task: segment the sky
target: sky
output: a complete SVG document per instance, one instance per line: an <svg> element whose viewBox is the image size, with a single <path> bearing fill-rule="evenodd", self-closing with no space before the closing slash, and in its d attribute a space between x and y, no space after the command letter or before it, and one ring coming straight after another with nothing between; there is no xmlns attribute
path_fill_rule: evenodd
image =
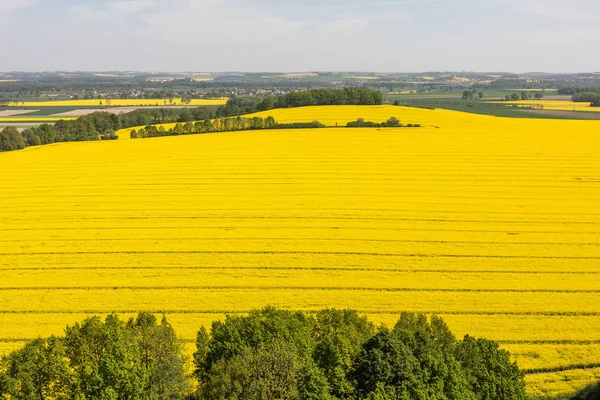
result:
<svg viewBox="0 0 600 400"><path fill-rule="evenodd" d="M174 71L217 72L232 71L263 72L350 71L396 72L449 71L524 72L600 72L600 0L86 0L0 0L0 71Z"/></svg>

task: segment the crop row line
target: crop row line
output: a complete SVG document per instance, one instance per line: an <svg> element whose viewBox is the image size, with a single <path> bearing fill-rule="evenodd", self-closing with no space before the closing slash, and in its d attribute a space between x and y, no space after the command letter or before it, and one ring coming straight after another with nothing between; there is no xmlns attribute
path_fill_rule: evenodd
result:
<svg viewBox="0 0 600 400"><path fill-rule="evenodd" d="M395 209L367 208L364 209L354 208L297 208L293 209L279 208L182 208L170 207L168 211L190 211L197 212L201 211L210 212L222 211L227 213L232 212L247 212L251 211L268 212L273 212L277 211L282 212L325 212L337 211L346 213L351 212L363 213L364 212L380 212L387 213L392 212L397 213L412 212L432 214L471 214L494 215L531 215L540 216L549 215L572 216L600 216L600 213L584 212L585 213L563 212L526 212L474 211L452 210ZM93 212L112 212L116 211L127 212L148 212L165 211L165 208L126 208L120 207L116 209L94 209ZM90 209L73 209L68 212L80 212L86 214L90 213ZM48 210L44 209L44 212L64 212L64 210Z"/></svg>
<svg viewBox="0 0 600 400"><path fill-rule="evenodd" d="M124 286L60 286L0 287L0 291L73 291L77 290L84 291L116 291L120 290L143 291L197 290L224 291L230 291L234 290L241 291L277 291L281 290L288 291L354 291L377 292L434 292L457 293L534 293L557 294L593 294L600 293L600 289L495 289L449 288L409 288L387 287L355 287L321 286L280 286L258 285L221 286L201 285L157 286Z"/></svg>
<svg viewBox="0 0 600 400"><path fill-rule="evenodd" d="M295 237L291 238L281 237L182 237L161 237L153 236L148 238L128 237L90 238L51 238L35 239L36 242L96 242L100 241L105 242L125 241L170 240L178 241L182 240L193 241L287 241L300 242L305 241L344 242L351 241L349 242L415 243L456 244L466 244L519 245L547 245L600 246L600 242L535 242L481 241L449 240L416 240L394 239L369 239L347 238L315 237ZM0 243L16 243L29 242L32 240L14 239L0 239Z"/></svg>
<svg viewBox="0 0 600 400"><path fill-rule="evenodd" d="M231 175L219 176L201 176L201 180L193 182L159 182L133 183L125 185L113 185L109 188L130 187L143 187L147 186L160 187L168 187L191 186L205 185L207 181L230 181L234 182L253 181L269 182L268 184L275 184L268 181L289 181L293 183L307 181L313 182L318 181L347 181L368 180L368 182L444 182L506 182L533 183L546 182L545 180L535 179L507 179L499 178L504 175L497 175L498 178L484 179L454 178L428 178L424 177L414 178L410 178L397 174L374 175L342 174L333 174L321 173L308 176L296 176L274 177L264 175L250 176ZM62 188L93 188L101 186L97 184L88 184L78 183L76 184L54 185L28 185L26 189L43 189L54 190ZM597 184L600 182L592 177L584 179L578 179L574 178L566 179L548 179L547 182L557 182L573 184ZM571 187L566 185L536 185L535 188L564 187ZM528 185L504 185L502 187L525 187ZM4 188L13 189L21 189L21 186L11 187L6 187ZM475 186L473 185L451 185L454 186ZM197 178L200 176L196 175L193 177Z"/></svg>
<svg viewBox="0 0 600 400"><path fill-rule="evenodd" d="M121 271L128 270L150 270L154 271L161 270L169 271L176 270L220 270L229 271L233 270L238 271L244 270L249 271L334 271L357 272L387 272L410 273L453 274L504 274L527 275L596 275L600 274L600 269L596 270L557 271L545 270L488 270L466 269L462 270L450 269L421 269L399 268L372 268L359 265L355 266L334 267L304 266L285 266L281 267L273 266L114 266L90 266L30 267L8 267L4 268L0 266L0 271L51 271L74 270L117 270Z"/></svg>
<svg viewBox="0 0 600 400"><path fill-rule="evenodd" d="M129 251L65 251L43 252L1 252L0 256L25 256L56 255L81 255L96 254L100 255L117 254L254 254L258 255L273 254L299 254L322 255L339 255L362 256L397 257L420 258L487 258L510 259L549 259L572 260L600 260L600 256L551 256L533 255L529 256L521 255L505 255L447 254L389 253L363 252L343 252L321 251L259 251L225 250L221 251L205 250L186 250L138 251L133 250Z"/></svg>
<svg viewBox="0 0 600 400"><path fill-rule="evenodd" d="M323 196L334 197L346 197L355 198L359 197L376 198L402 198L423 197L422 192L432 194L432 189L403 191L402 193L366 193L362 191L359 193L347 192L349 193L341 193L337 191L307 193L309 192L279 192L265 193L264 189L256 185L256 190L248 191L232 190L237 189L233 184L231 190L207 190L197 191L197 194L212 195L218 195L225 194L235 196L253 196L257 195L264 196L268 194L281 197L317 197L322 198ZM536 197L504 197L498 195L506 192L499 190L490 193L490 196L470 196L448 195L438 196L446 199L485 200L532 200L536 201L555 200L572 200L574 198L566 195L560 196L541 195ZM52 195L52 199L99 199L106 200L107 195L103 193L98 194L56 195ZM26 195L24 196L3 196L3 200L32 200L32 195ZM591 203L600 201L600 197L585 196L580 198ZM135 199L143 196L133 195L114 195L120 199L131 198ZM147 189L154 194L157 189ZM165 190L166 193L173 193L169 190ZM441 192L438 188L435 192ZM478 187L475 185L468 187ZM139 188L137 191L142 192Z"/></svg>
<svg viewBox="0 0 600 400"><path fill-rule="evenodd" d="M575 370L600 368L600 363L591 363L589 364L574 364L563 366L544 368L522 369L522 370L526 375L530 375L548 373L554 373Z"/></svg>
<svg viewBox="0 0 600 400"><path fill-rule="evenodd" d="M68 216L35 218L34 217L26 218L21 217L17 218L0 217L1 221L32 221L65 220L88 221L117 220L121 221L134 220L159 220L163 219L176 220L220 220L224 219L245 220L312 220L361 221L399 221L449 223L486 223L521 224L550 224L573 225L600 225L600 221L544 220L490 220L468 219L445 219L423 218L404 218L362 217L350 216L352 217L314 216L264 216L248 215L244 216L224 215L181 216L181 215L166 216L148 215L149 216L97 217L72 217Z"/></svg>
<svg viewBox="0 0 600 400"><path fill-rule="evenodd" d="M55 310L11 310L1 309L0 314L5 315L25 315L32 314L36 315L53 314L62 314L66 315L75 314L92 314L90 315L117 313L120 314L136 314L142 311L155 314L165 314L169 315L178 314L184 315L193 314L204 315L209 314L232 315L240 315L249 314L252 310L240 310L206 309L202 310L194 309L147 309L143 310L135 309L87 309L77 310L71 309ZM578 312L568 311L469 311L426 310L416 310L420 313L432 315L465 315L496 316L500 315L507 316L550 316L563 317L567 316L586 317L600 317L600 311L593 311L589 312L583 311ZM357 309L357 313L368 315L398 315L411 310L409 309L395 310L367 309ZM302 309L302 311L309 313L317 313L321 309ZM291 310L298 310L293 308L288 308ZM289 309L284 307L280 307L283 309Z"/></svg>
<svg viewBox="0 0 600 400"><path fill-rule="evenodd" d="M443 182L443 185L436 185L437 190L444 192L456 192L455 188L470 188L477 187L481 189L496 189L492 192L503 193L502 189L521 189L526 188L545 189L588 189L597 186L600 182L594 181L573 180L561 181L567 183L562 185L550 184L543 185L536 181L517 181L523 184L506 184L501 187L494 185L477 185L472 182L516 182L511 180L455 180L437 179L433 180L419 179L373 179L367 176L358 178L324 178L320 179L310 178L310 182L310 186L320 186L324 182L328 188L336 186L346 186L350 184L354 187L359 186L367 187L380 186L382 182L399 184L403 182ZM309 179L303 180L294 178L274 180L256 178L252 179L231 179L225 179L226 183L221 180L212 182L182 183L148 183L118 187L113 186L102 188L104 193L116 192L150 190L160 192L170 191L172 188L183 187L196 188L217 187L225 189L231 186L237 187L245 182L250 182L254 185L261 186L295 186L305 184ZM37 193L60 193L65 191L53 186L35 188ZM426 192L429 190L411 187L409 192ZM79 188L81 185L63 185L64 189ZM8 188L4 188L18 192L23 190L19 187ZM85 185L88 187L95 188L100 186L94 185ZM96 195L86 195L86 197L96 197ZM59 195L54 197L68 197ZM468 182L462 184L456 182ZM10 196L6 198L17 198Z"/></svg>
<svg viewBox="0 0 600 400"><path fill-rule="evenodd" d="M264 230L268 229L283 230L323 230L327 229L331 230L342 231L360 230L364 231L423 232L459 232L482 233L501 233L509 235L530 234L592 234L600 234L600 231L537 231L515 230L511 231L503 230L472 229L422 228L401 228L379 227L355 227L351 226L347 227L333 226L263 226L233 226L137 226L123 227L119 226L103 227L48 227L44 226L43 228L29 227L10 228L0 227L0 231L37 231L42 230L46 231L51 230L55 231L84 230L98 231L107 230L165 230L163 229L192 230L245 229L257 229Z"/></svg>
<svg viewBox="0 0 600 400"><path fill-rule="evenodd" d="M310 212L337 211L346 213L351 212L363 213L364 212L378 212L387 213L392 212L396 213L413 212L432 214L472 214L495 215L533 215L537 216L552 215L561 215L571 216L575 215L584 216L600 216L600 213L584 212L585 213L563 212L515 212L487 211L479 210L475 211L461 210L445 210L401 209L396 208L392 209L376 208L273 208L201 208L197 207L191 208L182 208L170 207L168 211L192 211L196 212L201 211L213 212L217 211L230 212L246 212L250 211L271 212L277 211L284 212ZM164 208L127 208L119 207L116 210L126 212L142 211L147 212L164 211ZM93 212L114 212L115 209L94 209ZM68 212L81 212L87 214L91 210L73 209ZM51 212L64 212L64 210L43 210Z"/></svg>
<svg viewBox="0 0 600 400"><path fill-rule="evenodd" d="M521 345L583 345L581 346L590 345L596 345L600 344L600 340L494 340L498 343L508 345L508 344Z"/></svg>

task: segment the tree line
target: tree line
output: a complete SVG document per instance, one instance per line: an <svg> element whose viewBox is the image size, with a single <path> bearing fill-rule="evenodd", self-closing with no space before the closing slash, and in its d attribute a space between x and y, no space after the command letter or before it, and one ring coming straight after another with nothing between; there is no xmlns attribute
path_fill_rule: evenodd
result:
<svg viewBox="0 0 600 400"><path fill-rule="evenodd" d="M104 321L94 317L66 328L64 336L34 340L0 360L0 398L21 399L138 399L335 400L443 399L448 400L525 400L524 375L510 359L510 355L493 341L466 336L458 341L441 318L433 316L429 319L423 314L402 313L393 328L377 326L353 310L328 309L313 313L286 311L268 307L242 316L227 316L225 320L213 322L210 331L200 327L192 360L194 372L186 376L182 345L164 316L160 323L152 314L142 313L126 322L111 314Z"/></svg>
<svg viewBox="0 0 600 400"><path fill-rule="evenodd" d="M346 127L365 127L369 128L386 127L403 127L404 125L395 117L390 117L387 121L380 123L373 122L371 121L367 121L363 118L359 118L355 121L348 122ZM405 126L407 127L421 127L421 124L416 124L410 123Z"/></svg>
<svg viewBox="0 0 600 400"><path fill-rule="evenodd" d="M87 116L83 116L75 120L59 120L55 125L43 124L37 127L29 128L20 133L15 127L6 127L0 133L0 151L6 151L19 150L29 146L34 146L62 142L83 141L106 140L119 139L115 132L119 125L117 122L116 115L108 113L95 113Z"/></svg>
<svg viewBox="0 0 600 400"><path fill-rule="evenodd" d="M380 91L366 88L349 87L342 89L315 89L300 91L294 91L287 94L273 97L231 97L225 105L219 107L214 115L217 117L226 117L265 111L276 108L286 108L306 106L329 105L379 105L383 104L383 96Z"/></svg>
<svg viewBox="0 0 600 400"><path fill-rule="evenodd" d="M323 128L326 126L318 121L289 123L279 123L271 116L264 118L256 116L248 118L240 116L237 117L206 119L194 123L189 121L184 124L178 122L174 127L167 129L161 125L149 125L145 127L131 130L130 135L131 139L196 134L250 130L275 129L292 129L315 128ZM405 126L396 117L392 117L386 121L381 123L366 121L363 118L347 123L346 127L401 127ZM420 124L414 124L410 123L405 127L420 127Z"/></svg>
<svg viewBox="0 0 600 400"><path fill-rule="evenodd" d="M20 150L26 147L61 142L107 140L117 139L115 132L120 129L135 126L163 123L184 122L212 117L214 107L198 107L196 108L170 109L163 108L159 109L141 109L118 115L106 112L97 112L80 117L75 120L58 120L55 125L45 124L24 130L21 134L15 127L8 127L0 131L0 151Z"/></svg>
<svg viewBox="0 0 600 400"><path fill-rule="evenodd" d="M117 115L105 112L95 112L72 121L60 120L54 126L47 124L25 130L21 135L16 128L5 129L0 134L0 151L18 150L29 146L59 142L116 139L115 130L137 126L146 126L141 133L137 132L131 137L145 137L166 136L169 132L161 131L161 127L150 128L149 125L179 122L183 125L176 127L178 133L173 130L170 134L198 133L249 129L231 129L231 126L248 124L239 121L225 120L222 128L219 121L217 126L210 127L209 119L234 116L277 108L283 108L313 105L340 105L353 104L362 105L383 104L383 95L379 91L362 88L347 88L343 89L317 89L291 93L276 97L236 97L229 99L226 105L218 107L204 107L176 109L161 108L157 109L141 109ZM321 127L320 123L277 124L279 129ZM190 126L188 122L202 120L201 124L195 123Z"/></svg>
<svg viewBox="0 0 600 400"><path fill-rule="evenodd" d="M573 86L559 87L558 90L558 94L563 95L574 95L578 93L587 92L593 92L600 93L600 85L599 87L597 83L593 83L586 86Z"/></svg>
<svg viewBox="0 0 600 400"><path fill-rule="evenodd" d="M540 100L544 97L543 93L539 92L532 93L527 91L523 91L519 94L517 93L513 93L509 95L505 95L504 100L507 101L532 100L530 99Z"/></svg>
<svg viewBox="0 0 600 400"><path fill-rule="evenodd" d="M194 123L189 121L184 124L178 123L173 127L167 130L161 125L149 125L145 127L131 130L130 135L131 139L196 134L219 132L224 132L250 130L275 129L291 129L314 128L322 128L326 126L317 121L281 124L276 122L272 116L264 118L256 116L249 118L238 116L237 117L225 118L205 119Z"/></svg>
<svg viewBox="0 0 600 400"><path fill-rule="evenodd" d="M575 102L584 102L589 103L593 107L600 107L600 90L597 92L583 92L575 93L572 97L572 101Z"/></svg>

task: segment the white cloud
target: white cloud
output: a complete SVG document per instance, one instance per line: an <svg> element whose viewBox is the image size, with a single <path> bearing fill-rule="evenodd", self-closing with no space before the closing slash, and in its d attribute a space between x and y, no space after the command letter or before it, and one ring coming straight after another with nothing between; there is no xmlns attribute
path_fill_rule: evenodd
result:
<svg viewBox="0 0 600 400"><path fill-rule="evenodd" d="M12 12L18 9L33 6L38 4L39 0L0 0L0 13L7 13Z"/></svg>
<svg viewBox="0 0 600 400"><path fill-rule="evenodd" d="M600 28L588 22L600 14L600 0L232 0L112 0L76 1L38 0L40 7L30 14L20 12L0 27L0 32L10 32L9 25L31 27L3 45L3 69L49 69L178 71L185 70L208 71L240 70L249 71L367 70L392 71L428 70L554 70L597 69L599 59L596 53L588 51L599 41ZM0 6L13 10L35 0L0 0ZM53 19L43 18L46 5L53 13Z"/></svg>
<svg viewBox="0 0 600 400"><path fill-rule="evenodd" d="M511 7L520 12L549 18L560 21L568 21L591 22L597 23L600 12L600 2L597 0L485 0L494 3L503 4Z"/></svg>
<svg viewBox="0 0 600 400"><path fill-rule="evenodd" d="M105 2L98 7L94 7L88 4L78 4L71 7L67 10L67 15L73 22L78 24L101 23L109 23L113 24L120 23L124 23L142 13L157 6L159 2L155 0L126 0L114 1Z"/></svg>

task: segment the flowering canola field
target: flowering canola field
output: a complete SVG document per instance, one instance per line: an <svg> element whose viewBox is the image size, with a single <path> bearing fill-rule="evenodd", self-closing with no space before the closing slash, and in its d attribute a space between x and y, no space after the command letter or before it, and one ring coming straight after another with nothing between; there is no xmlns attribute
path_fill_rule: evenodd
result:
<svg viewBox="0 0 600 400"><path fill-rule="evenodd" d="M497 118L440 110L352 106L270 110L279 122L320 120L331 127L359 117L380 122L394 115L404 123L423 123L420 129L354 129L342 128L254 131L129 140L48 145L0 155L0 354L8 351L39 335L60 334L65 325L92 315L116 312L127 315L143 310L165 313L191 349L197 328L230 313L242 313L268 304L291 309L316 310L325 307L353 307L379 323L392 324L404 310L440 314L458 336L468 333L499 340L527 372L529 394L540 396L568 393L600 378L600 333L600 124L596 121L569 121Z"/></svg>
<svg viewBox="0 0 600 400"><path fill-rule="evenodd" d="M500 102L496 101L490 103L496 103L512 105L529 106L543 106L543 110L570 111L577 111L600 112L600 107L591 107L591 102L577 102L557 100L521 100L517 101L510 101L508 102L504 101Z"/></svg>

